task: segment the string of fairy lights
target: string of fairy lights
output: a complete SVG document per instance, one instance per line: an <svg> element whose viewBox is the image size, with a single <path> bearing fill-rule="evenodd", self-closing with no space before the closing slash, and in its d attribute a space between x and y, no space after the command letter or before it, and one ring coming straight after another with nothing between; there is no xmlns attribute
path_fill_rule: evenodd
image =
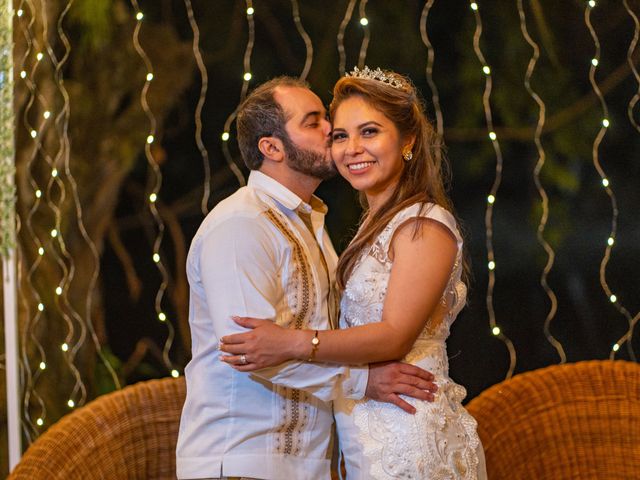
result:
<svg viewBox="0 0 640 480"><path fill-rule="evenodd" d="M162 173L153 153L152 146L156 140L157 128L157 122L148 102L148 93L154 78L153 66L149 57L140 42L140 33L144 19L144 14L136 0L131 0L136 22L133 34L133 46L146 67L145 81L140 96L140 103L149 123L149 128L144 147L145 156L149 169L147 192L147 207L154 220L157 233L152 248L152 260L156 265L161 275L161 282L155 296L155 309L158 321L165 325L167 329L167 335L162 352L162 361L173 377L179 377L179 371L174 366L169 356L175 335L175 327L163 308L163 299L169 283L169 274L161 256L161 247L165 229L165 225L156 203L159 198L159 194L162 183Z"/></svg>
<svg viewBox="0 0 640 480"><path fill-rule="evenodd" d="M64 49L60 58L49 41L48 29L51 24L42 0L21 0L16 5L15 18L19 33L24 36L26 48L16 62L17 79L26 90L27 96L19 128L25 130L29 141L25 166L26 195L31 197L26 215L16 220L24 243L18 271L21 288L21 307L26 314L20 333L21 374L24 387L23 404L23 426L25 434L30 441L47 425L47 402L38 387L54 358L48 358L46 348L37 332L47 327L47 322L62 321L65 328L59 351L73 381L66 405L72 409L85 403L88 391L78 370L76 356L87 339L91 338L116 387L120 387L117 374L105 356L91 319L93 291L98 283L100 256L84 225L80 195L70 167L71 155L69 124L72 107L63 76L71 45L63 28L63 22L74 1L68 0L57 20L57 36ZM159 129L147 98L155 76L152 63L139 39L146 17L136 0L131 0L135 22L132 42L147 71L140 94L140 103L149 123L144 148L149 174L144 204L153 219L155 236L151 256L162 278L154 303L157 322L168 330L162 353L162 362L173 377L181 375L169 356L176 330L164 307L164 298L169 282L169 273L163 260L162 247L165 225L158 204L163 177L153 153ZM486 198L485 220L488 276L486 305L491 333L503 342L510 355L506 378L513 376L517 361L515 346L498 323L494 306L497 263L494 248L494 209L498 199L504 161L499 139L494 126L491 99L493 72L481 49L483 26L479 2L471 1L469 5L476 21L472 45L485 81L482 99L487 134L495 154L495 177ZM567 358L563 345L551 334L559 300L547 281L555 263L555 252L544 236L550 214L549 196L540 179L547 156L542 142L547 106L531 84L540 54L540 47L529 33L523 0L517 1L522 36L532 50L524 79L524 87L539 109L533 138L538 158L533 173L533 182L538 193L542 212L537 227L537 240L548 257L539 281L550 303L543 327L544 335L557 352L562 364ZM592 162L611 204L612 213L611 226L600 265L599 282L610 303L627 319L628 330L611 348L611 359L626 344L631 358L636 359L630 343L640 314L631 315L607 280L607 268L616 242L619 211L611 182L601 162L599 148L611 124L607 105L596 80L601 55L599 38L591 22L591 13L597 6L594 0L586 2L584 20L593 40L595 52L590 62L589 79L602 111L601 125L592 145ZM200 32L191 0L184 1L193 38L192 47L201 83L193 121L196 127L195 140L204 167L204 191L200 206L202 213L207 214L211 193L211 174L209 153L204 143L202 115L208 90L209 78L200 44ZM68 298L69 288L75 277L76 266L63 234L65 201L73 201L74 220L95 264L83 310L77 310ZM370 27L366 9L368 0L349 0L337 32L338 70L342 76L346 70L345 34L358 6L357 20L363 35L358 55L358 67L364 66L370 41ZM429 15L436 0L425 0L419 22L420 35L427 50L425 74L430 89L438 138L443 139L444 124L439 92L433 76L435 53L428 31ZM260 13L252 0L246 0L247 41L243 58L242 84L238 106L247 95L252 80L251 57L256 40L255 17ZM629 121L639 133L640 127L633 112L640 99L640 75L633 60L640 35L640 21L626 1L623 5L636 26L627 54L628 63L639 87L627 106ZM307 80L313 61L313 42L303 25L299 0L290 0L292 17L298 34L305 44L306 56L299 78ZM230 153L231 128L237 113L237 106L225 120L221 136L224 159L241 186L246 181ZM40 91L38 80L44 62L50 62L53 72L52 81L61 102L54 102ZM56 280L43 291L41 277L46 279L45 263L56 267ZM0 221L4 221L7 207L3 196ZM31 246L37 254L31 259L24 251ZM41 227L49 224L44 236ZM0 76L0 87L7 80Z"/></svg>
<svg viewBox="0 0 640 480"><path fill-rule="evenodd" d="M421 13L420 24L420 31L422 40L427 49L427 63L425 69L427 82L431 91L431 98L434 111L437 137L439 142L443 143L444 133L444 123L443 116L438 89L433 77L433 71L435 59L435 51L429 37L427 26L428 17L435 0L426 0ZM436 160L440 163L442 159L442 152L441 148L436 148L435 151Z"/></svg>
<svg viewBox="0 0 640 480"><path fill-rule="evenodd" d="M246 0L246 17L248 29L248 39L245 50L243 60L243 81L241 89L240 99L238 105L225 121L222 134L221 134L223 154L228 167L235 176L241 187L247 184L241 171L234 161L229 148L230 132L231 126L236 117L238 108L248 92L249 84L253 76L251 70L251 56L255 42L255 18L254 20L255 11L252 0Z"/></svg>
<svg viewBox="0 0 640 480"><path fill-rule="evenodd" d="M507 380L512 376L516 365L516 352L513 343L504 333L497 323L493 301L495 282L496 259L493 244L493 211L502 177L503 157L498 138L494 129L490 99L492 84L491 68L487 63L480 47L480 42L483 26L478 4L472 1L469 6L474 15L476 26L473 39L473 49L482 67L482 72L485 78L485 86L482 99L488 135L495 153L496 161L495 178L487 198L487 204L485 212L485 219L488 278L486 301L491 331L494 335L504 342L509 354L510 362L506 376Z"/></svg>
<svg viewBox="0 0 640 480"><path fill-rule="evenodd" d="M640 76L634 60L634 56L640 37L640 22L637 16L630 7L627 0L623 0L623 4L626 11L633 21L634 27L633 37L627 50L627 62L635 79L637 84L637 88L635 93L630 100L627 106L627 114L629 121L634 128L640 133L640 126L634 116L635 107L640 99ZM622 345L626 342L630 346L633 338L635 328L640 318L640 310L635 315L629 322L629 328L625 333L614 345L611 352L610 358L615 358L616 352L620 348L615 345ZM632 347L630 352L633 353Z"/></svg>
<svg viewBox="0 0 640 480"><path fill-rule="evenodd" d="M542 184L540 176L546 160L546 153L541 141L546 115L546 104L531 86L531 79L540 55L540 49L538 45L531 37L527 28L526 15L522 0L518 0L517 5L519 15L521 31L525 40L532 49L532 55L528 64L524 80L525 88L538 107L538 119L534 135L534 141L538 154L538 160L535 166L533 174L534 183L540 196L542 212L537 230L537 240L547 254L547 261L541 274L540 283L550 302L550 307L544 322L543 331L548 341L556 350L560 358L560 363L566 363L566 354L561 344L551 333L551 323L556 314L558 304L556 295L549 285L548 278L555 260L555 253L552 247L546 240L544 235L549 216L549 198Z"/></svg>
<svg viewBox="0 0 640 480"><path fill-rule="evenodd" d="M196 127L195 136L195 142L202 158L204 175L203 184L203 194L201 202L201 211L205 216L209 210L208 205L211 192L211 170L209 160L209 154L202 138L202 112L205 103L208 86L208 73L200 49L200 31L196 21L192 5L191 0L184 0L190 27L192 31L193 35L192 49L200 77L201 84L197 103L194 115L194 122Z"/></svg>

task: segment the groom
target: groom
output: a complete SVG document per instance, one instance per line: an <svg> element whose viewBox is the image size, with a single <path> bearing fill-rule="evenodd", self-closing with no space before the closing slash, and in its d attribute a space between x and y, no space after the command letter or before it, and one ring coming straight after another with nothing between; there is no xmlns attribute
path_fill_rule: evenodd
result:
<svg viewBox="0 0 640 480"><path fill-rule="evenodd" d="M288 328L326 329L337 325L336 295L332 288L337 257L324 227L325 204L312 194L321 182L336 173L329 151L330 126L322 103L303 81L281 76L260 86L247 97L238 110L237 129L239 146L246 165L251 169L248 185L217 205L203 222L192 241L186 266L190 287L190 323L192 339L192 359L185 369L187 393L181 419L177 449L177 475L179 479L244 477L260 479L330 479L330 451L332 420L331 400L341 396L360 400L363 396L401 405L397 392L428 400L427 390L433 389L433 375L414 366L399 363L350 367L308 362L292 362L248 374L236 371L220 361L219 338L243 330L231 319L232 315L271 319Z"/></svg>

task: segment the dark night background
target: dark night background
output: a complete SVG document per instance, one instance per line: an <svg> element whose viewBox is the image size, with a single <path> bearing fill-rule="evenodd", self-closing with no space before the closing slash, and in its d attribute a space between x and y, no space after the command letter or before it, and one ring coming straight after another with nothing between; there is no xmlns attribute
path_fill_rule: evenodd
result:
<svg viewBox="0 0 640 480"><path fill-rule="evenodd" d="M550 197L550 215L545 236L556 251L556 260L548 282L559 298L558 312L551 324L551 333L561 342L570 361L608 357L611 347L628 329L627 320L613 308L599 283L598 272L611 225L612 208L592 163L592 148L603 112L587 77L595 48L584 21L584 2L526 2L529 32L543 50L531 83L547 106L547 118L572 110L579 101L587 104L544 133L542 140L548 159L540 177ZM518 357L516 373L559 362L559 357L542 332L550 304L539 280L547 257L535 237L541 211L540 198L533 182L533 170L538 157L532 138L539 110L522 85L531 50L521 35L516 2L483 2L481 47L493 74L492 111L504 158L504 175L494 210L494 242L497 268L494 301L497 323L514 343ZM440 93L449 158L453 174L451 193L466 232L473 273L469 303L455 323L449 343L452 377L468 388L470 398L505 377L509 362L504 343L491 335L485 303L487 280L484 215L487 195L495 176L495 154L487 137L482 102L484 75L473 51L474 17L466 1L435 2L428 19L428 31L435 50L434 79ZM134 255L144 291L136 301L131 300L118 259L107 243L102 261L102 283L109 340L113 352L123 360L130 356L139 338L152 337L161 346L168 332L154 321L153 299L160 280L149 254L154 235L141 195L149 172L142 156L124 183L116 214L123 241ZM244 52L248 37L244 2L234 1L194 2L210 84L203 113L204 141L210 156L214 187L209 206L233 192L238 185L223 161L220 136L226 119L240 101ZM640 137L627 118L627 104L639 86L629 71L606 95L611 125L598 152L617 199L620 212L616 242L606 278L621 302L634 314L639 309L637 273L640 266L640 231L637 219L640 171L637 155ZM200 89L200 76L193 69L193 82L163 126L162 202L179 210L179 221L188 242L203 218L193 193L202 190L203 166L195 141L193 116ZM424 95L431 118L435 115L425 74L427 50L420 37L419 20L424 3L416 1L390 2L370 1L366 8L371 36L365 63L409 74ZM295 28L288 0L255 2L255 46L251 56L252 87L278 74L299 75L305 62L305 46ZM332 85L339 76L336 38L348 1L312 2L300 1L301 21L313 41L314 57L308 80L321 98L328 104ZM624 63L633 34L633 21L618 3L602 2L591 15L603 49L596 77L600 82ZM346 245L360 216L355 194L341 178L324 183L317 192L329 205L328 228L339 252ZM152 6L154 21L174 24L184 41L192 41L182 2L164 2ZM347 70L356 64L363 34L357 8L346 32ZM167 373L150 355L128 381ZM175 342L171 353L177 364L184 365L189 355ZM236 162L240 163L232 128L230 146ZM165 236L163 251L172 256L172 239ZM626 347L622 348L617 358L630 358ZM633 344L637 351L640 341L635 334ZM516 131L530 129L524 138Z"/></svg>

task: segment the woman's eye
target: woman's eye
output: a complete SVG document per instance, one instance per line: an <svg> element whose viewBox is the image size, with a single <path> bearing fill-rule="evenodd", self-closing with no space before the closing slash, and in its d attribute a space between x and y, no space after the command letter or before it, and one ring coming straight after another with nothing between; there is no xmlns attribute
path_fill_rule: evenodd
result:
<svg viewBox="0 0 640 480"><path fill-rule="evenodd" d="M362 130L362 135L365 136L370 136L374 135L379 131L375 128L366 128Z"/></svg>
<svg viewBox="0 0 640 480"><path fill-rule="evenodd" d="M346 136L344 133L339 132L337 133L333 133L331 136L331 140L334 142L342 140L347 137Z"/></svg>

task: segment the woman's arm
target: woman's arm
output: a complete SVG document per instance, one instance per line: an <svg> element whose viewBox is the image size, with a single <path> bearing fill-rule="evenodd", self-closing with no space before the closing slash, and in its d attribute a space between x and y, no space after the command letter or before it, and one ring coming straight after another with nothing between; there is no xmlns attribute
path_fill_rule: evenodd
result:
<svg viewBox="0 0 640 480"><path fill-rule="evenodd" d="M339 330L323 330L318 332L319 344L313 356L316 361L357 364L400 359L408 353L428 320L438 306L449 279L457 253L457 242L451 231L441 223L427 219L408 221L397 230L391 244L390 255L393 261L381 322ZM248 371L266 367L291 359L308 360L312 353L312 340L316 331L283 329L272 322L252 319L238 319L239 324L254 329L250 332L225 337L221 350L235 355L222 358L239 370ZM249 364L241 366L240 354L244 354ZM419 221L418 232L414 235L415 221Z"/></svg>

